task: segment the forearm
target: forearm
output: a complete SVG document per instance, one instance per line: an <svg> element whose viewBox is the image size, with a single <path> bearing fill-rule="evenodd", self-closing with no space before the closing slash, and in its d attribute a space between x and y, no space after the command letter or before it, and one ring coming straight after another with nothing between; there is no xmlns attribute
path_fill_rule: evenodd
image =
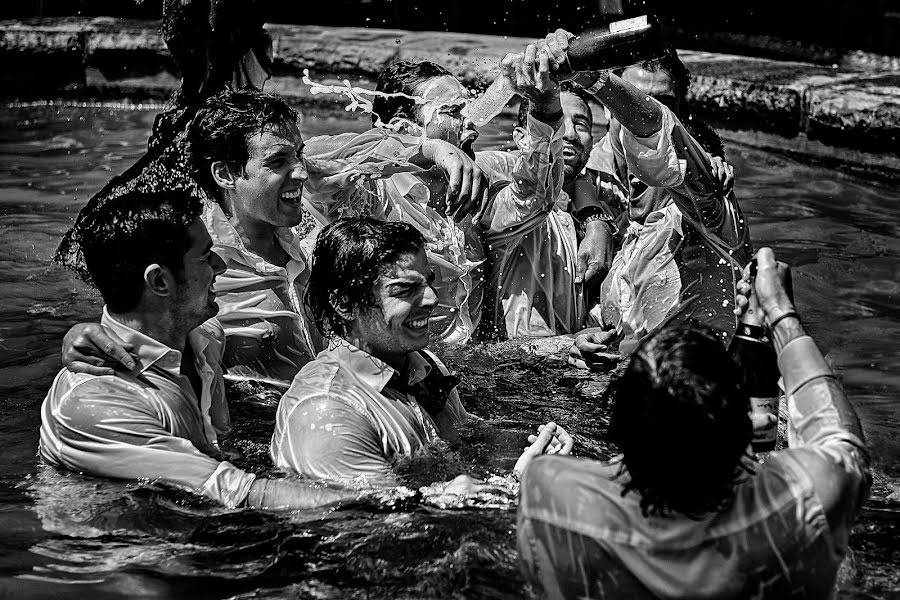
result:
<svg viewBox="0 0 900 600"><path fill-rule="evenodd" d="M637 88L611 73L601 72L591 89L594 95L624 127L638 137L645 138L657 133L662 128L662 112L658 105L652 101L648 95L643 93Z"/></svg>
<svg viewBox="0 0 900 600"><path fill-rule="evenodd" d="M778 354L779 369L784 379L785 389L789 400L792 425L804 445L825 442L829 433L844 431L863 441L863 432L856 412L838 383L834 374L814 342L805 332L798 319L789 317L778 322L773 332L774 343Z"/></svg>
<svg viewBox="0 0 900 600"><path fill-rule="evenodd" d="M254 508L274 510L278 509L291 510L315 508L336 502L358 500L363 494L359 491L332 487L312 482L284 479L280 480L266 479L256 479L253 483L247 496L246 505Z"/></svg>

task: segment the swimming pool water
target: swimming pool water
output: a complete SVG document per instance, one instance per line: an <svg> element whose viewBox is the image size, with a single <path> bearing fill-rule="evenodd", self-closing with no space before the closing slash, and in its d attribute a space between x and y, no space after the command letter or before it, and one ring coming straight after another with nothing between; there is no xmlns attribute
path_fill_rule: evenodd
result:
<svg viewBox="0 0 900 600"><path fill-rule="evenodd" d="M97 319L100 298L71 274L49 262L56 245L84 202L112 176L122 171L143 153L156 111L87 106L34 106L0 108L0 457L0 596L40 598L57 595L99 598L436 597L520 598L525 594L516 562L514 501L500 494L490 502L496 507L441 510L432 506L356 506L325 514L314 511L283 514L224 510L183 494L80 477L39 468L36 459L40 403L59 366L61 336L75 322ZM827 352L859 410L879 473L876 501L853 535L854 565L842 585L842 597L884 597L900 593L898 515L884 498L900 480L900 309L900 191L738 145L728 145L728 156L736 170L736 191L751 223L755 247L768 245L793 266L797 302L808 328ZM437 449L421 463L407 466L411 485L422 485L466 471L479 475L508 472L528 432L550 418L577 434L579 455L593 457L605 456L606 405L596 395L602 386L551 358L521 351L519 341L449 351L448 362L463 374L462 395L468 408L488 423L465 431L459 447ZM258 471L268 469L267 449L277 398L264 391L231 390L238 431L232 444L246 455L243 465ZM306 115L304 135L366 129L367 120ZM486 128L478 146L494 149L508 142L509 119ZM677 468L688 468L690 457L676 457Z"/></svg>

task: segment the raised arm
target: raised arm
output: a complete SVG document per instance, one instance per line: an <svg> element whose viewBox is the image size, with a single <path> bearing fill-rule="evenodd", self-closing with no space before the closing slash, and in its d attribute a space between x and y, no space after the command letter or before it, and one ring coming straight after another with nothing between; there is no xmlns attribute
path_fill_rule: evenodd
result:
<svg viewBox="0 0 900 600"><path fill-rule="evenodd" d="M752 293L746 279L739 284L740 304L746 306L748 293L751 309L758 307L767 325L771 326L781 374L784 380L789 412L790 456L800 463L811 479L833 531L846 535L851 521L858 512L868 493L870 483L869 458L861 426L855 411L814 341L805 332L784 284L788 271L786 265L776 262L771 249L763 247L757 255L758 270Z"/></svg>

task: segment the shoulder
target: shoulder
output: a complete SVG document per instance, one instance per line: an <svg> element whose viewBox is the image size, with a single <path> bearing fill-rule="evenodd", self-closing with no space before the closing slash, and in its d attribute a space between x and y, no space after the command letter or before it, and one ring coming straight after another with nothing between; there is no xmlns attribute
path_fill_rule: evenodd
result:
<svg viewBox="0 0 900 600"><path fill-rule="evenodd" d="M58 374L45 400L52 408L52 412L70 418L86 417L93 418L96 413L96 404L100 402L106 404L117 399L128 400L128 405L136 409L147 396L147 385L135 378L125 375L109 375L99 376L72 372L62 369Z"/></svg>
<svg viewBox="0 0 900 600"><path fill-rule="evenodd" d="M320 356L303 367L295 377L289 389L281 399L278 410L279 414L286 417L302 405L307 409L315 408L319 410L329 407L343 406L362 412L366 407L365 394L361 393L360 385L350 371L332 356L320 354Z"/></svg>

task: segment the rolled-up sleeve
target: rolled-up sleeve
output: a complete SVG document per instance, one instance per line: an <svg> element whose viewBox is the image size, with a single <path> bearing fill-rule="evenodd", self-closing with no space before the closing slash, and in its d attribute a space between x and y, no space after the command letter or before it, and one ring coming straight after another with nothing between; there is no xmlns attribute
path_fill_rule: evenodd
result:
<svg viewBox="0 0 900 600"><path fill-rule="evenodd" d="M675 192L672 197L681 210L708 226L719 226L724 199L718 188L718 181L713 174L711 157L691 135L670 109L654 100L662 112L662 125L660 130L651 136L643 138L636 136L620 125L611 128L611 143L615 154L626 163L629 173L635 176L648 186L669 188Z"/></svg>
<svg viewBox="0 0 900 600"><path fill-rule="evenodd" d="M563 128L554 130L548 125L528 115L526 133L518 153L492 152L477 153L476 163L487 173L493 182L502 178L509 179L509 186L497 195L490 208L483 224L494 232L523 221L533 214L551 208L560 195L563 183L564 165L562 154L563 144Z"/></svg>

